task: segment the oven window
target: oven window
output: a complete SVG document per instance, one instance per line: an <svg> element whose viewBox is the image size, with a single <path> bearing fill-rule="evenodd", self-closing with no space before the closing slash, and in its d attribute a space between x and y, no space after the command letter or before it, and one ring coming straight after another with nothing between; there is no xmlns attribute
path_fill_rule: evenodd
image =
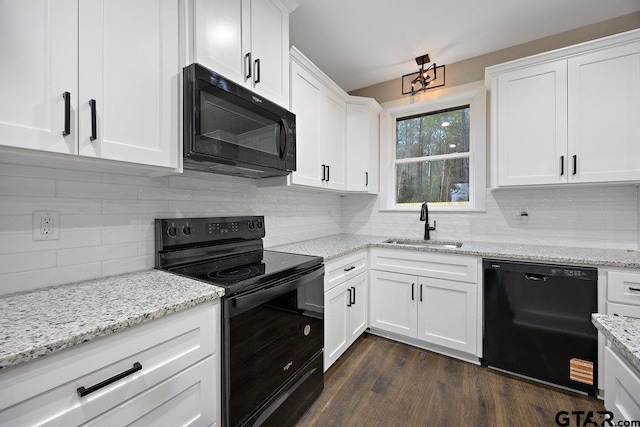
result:
<svg viewBox="0 0 640 427"><path fill-rule="evenodd" d="M236 425L250 415L280 387L309 361L323 348L323 307L318 295L322 295L323 283L323 275L303 286L288 292L230 318L230 388L229 417L230 425ZM233 304L233 299L228 303Z"/></svg>
<svg viewBox="0 0 640 427"><path fill-rule="evenodd" d="M208 92L200 91L200 134L204 137L257 151L274 155L278 155L276 142L278 139L279 123L271 120Z"/></svg>

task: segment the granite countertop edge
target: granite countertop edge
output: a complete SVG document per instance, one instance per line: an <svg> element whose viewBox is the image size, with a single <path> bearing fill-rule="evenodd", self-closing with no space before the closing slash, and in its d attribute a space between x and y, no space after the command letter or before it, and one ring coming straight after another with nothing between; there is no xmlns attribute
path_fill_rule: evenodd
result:
<svg viewBox="0 0 640 427"><path fill-rule="evenodd" d="M592 322L597 329L602 332L612 345L639 373L640 371L640 319L627 317L593 313L592 316Z"/></svg>
<svg viewBox="0 0 640 427"><path fill-rule="evenodd" d="M197 281L158 270L145 270L145 271L100 278L0 296L0 306L3 310L0 314L0 325L4 331L0 336L0 373L4 370L75 346L108 336L123 330L220 298L224 295L224 289ZM131 290L131 298L128 306L125 297L117 300L125 305L117 310L121 315L114 311L113 315L108 311L97 314L92 318L90 309L83 313L73 312L74 307L65 309L66 303L53 307L47 299L47 294L71 296L108 290L108 286ZM154 282L144 290L159 293L150 299L145 291L138 300L135 287L129 286L139 278ZM61 313L61 326L52 323L51 316ZM188 295L180 296L182 289L182 285L188 289ZM37 310L51 309L49 319L44 312ZM45 318L41 326L36 322L41 316ZM31 322L20 323L21 319L31 318ZM33 329L37 329L37 336L33 338ZM47 302L47 304L37 304L38 300ZM19 302L6 303L13 299ZM169 295L170 290L177 292ZM163 297L168 299L162 302Z"/></svg>
<svg viewBox="0 0 640 427"><path fill-rule="evenodd" d="M554 246L494 243L490 242L462 242L462 248L425 247L407 244L385 243L392 238L381 236L338 234L332 236L270 247L268 249L277 251L322 256L325 262L368 248L399 249L413 251L477 256L487 258L509 259L594 266L602 266L626 268L640 268L640 251L630 250L582 248ZM420 239L401 239L406 241L420 242ZM452 243L445 241L433 241L431 242Z"/></svg>

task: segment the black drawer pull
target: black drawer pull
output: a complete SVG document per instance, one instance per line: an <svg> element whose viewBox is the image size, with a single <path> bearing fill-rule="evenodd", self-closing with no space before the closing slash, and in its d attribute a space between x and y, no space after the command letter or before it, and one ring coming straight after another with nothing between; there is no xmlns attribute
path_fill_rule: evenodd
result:
<svg viewBox="0 0 640 427"><path fill-rule="evenodd" d="M633 291L640 292L640 288L637 288L629 286L629 290Z"/></svg>
<svg viewBox="0 0 640 427"><path fill-rule="evenodd" d="M353 266L351 266L349 267L344 269L345 272L347 272L355 269L357 267Z"/></svg>
<svg viewBox="0 0 640 427"><path fill-rule="evenodd" d="M70 93L68 92L64 92L63 94L64 104L65 102L64 111L64 125L63 136L68 136L70 133Z"/></svg>
<svg viewBox="0 0 640 427"><path fill-rule="evenodd" d="M76 390L81 398L100 389L111 384L120 380L142 369L142 366L139 362L135 362L132 368L105 380L88 388L80 387Z"/></svg>

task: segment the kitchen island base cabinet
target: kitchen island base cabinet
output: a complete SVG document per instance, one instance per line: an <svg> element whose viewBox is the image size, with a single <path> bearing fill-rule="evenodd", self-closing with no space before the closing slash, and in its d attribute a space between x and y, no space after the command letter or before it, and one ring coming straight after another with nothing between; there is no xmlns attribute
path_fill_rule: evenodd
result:
<svg viewBox="0 0 640 427"><path fill-rule="evenodd" d="M619 357L614 350L609 347L605 348L605 408L613 413L616 421L626 420L630 421L635 420L640 420L640 374Z"/></svg>
<svg viewBox="0 0 640 427"><path fill-rule="evenodd" d="M82 424L111 426L116 425L180 425L203 426L219 425L220 405L220 362L219 358L220 326L220 303L207 303L142 324L17 366L0 371L0 426L48 425L73 426ZM129 374L102 387L92 387L123 373ZM91 392L81 396L82 387Z"/></svg>

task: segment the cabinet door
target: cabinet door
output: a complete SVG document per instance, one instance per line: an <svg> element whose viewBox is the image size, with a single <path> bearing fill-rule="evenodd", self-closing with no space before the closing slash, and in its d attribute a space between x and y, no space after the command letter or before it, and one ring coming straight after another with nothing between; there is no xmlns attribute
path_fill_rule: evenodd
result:
<svg viewBox="0 0 640 427"><path fill-rule="evenodd" d="M291 176L291 183L317 187L323 187L320 150L321 148L319 139L320 129L319 119L322 103L322 95L321 83L301 66L295 62L291 62L291 110L296 116L296 169Z"/></svg>
<svg viewBox="0 0 640 427"><path fill-rule="evenodd" d="M178 141L178 109L179 103L178 92L180 67L179 58L179 0L143 0L132 2L125 0L83 0L80 4L79 47L79 153L85 156L167 167L177 167ZM91 100L95 100L96 127L92 126Z"/></svg>
<svg viewBox="0 0 640 427"><path fill-rule="evenodd" d="M573 164L573 156L576 155L576 168L575 175L571 164L570 182L639 181L640 175L640 41L574 57L568 60L569 104L569 147L568 152Z"/></svg>
<svg viewBox="0 0 640 427"><path fill-rule="evenodd" d="M323 107L322 130L320 142L325 154L323 162L328 166L327 177L325 184L327 188L339 190L346 190L346 184L345 166L346 146L346 102L332 92L327 90L324 97Z"/></svg>
<svg viewBox="0 0 640 427"><path fill-rule="evenodd" d="M367 105L355 104L347 104L347 121L346 168L347 191L355 191L366 192L368 189L368 185L370 138L369 133L370 129L369 122L369 108Z"/></svg>
<svg viewBox="0 0 640 427"><path fill-rule="evenodd" d="M614 420L640 420L640 402L637 400L640 395L640 379L635 371L634 371L610 348L606 346L604 363L605 375L605 408L609 411L614 412Z"/></svg>
<svg viewBox="0 0 640 427"><path fill-rule="evenodd" d="M252 66L251 89L288 109L289 101L289 11L279 0L251 0L251 42Z"/></svg>
<svg viewBox="0 0 640 427"><path fill-rule="evenodd" d="M477 324L476 285L430 278L419 278L418 301L418 339L449 348L473 354L476 352Z"/></svg>
<svg viewBox="0 0 640 427"><path fill-rule="evenodd" d="M248 0L196 0L194 4L194 50L195 56L192 60L214 71L243 86L247 80L247 73L251 66L247 56L250 51L249 28L246 22L250 22L249 17L243 22L243 14L250 15ZM243 41L247 46L243 47Z"/></svg>
<svg viewBox="0 0 640 427"><path fill-rule="evenodd" d="M0 3L0 50L3 64L0 68L0 145L73 154L77 154L77 124L74 118L77 102L77 80L78 76L77 43L78 2L67 0L39 0L35 1L4 1ZM65 101L62 95L69 92L69 135L62 135L65 128Z"/></svg>
<svg viewBox="0 0 640 427"><path fill-rule="evenodd" d="M350 337L348 333L348 329L349 315L348 311L350 292L346 292L348 288L347 281L325 293L324 300L324 323L325 327L324 334L324 370L326 371L348 347Z"/></svg>
<svg viewBox="0 0 640 427"><path fill-rule="evenodd" d="M368 325L367 318L368 298L367 273L365 272L351 279L346 282L347 287L351 290L351 303L348 310L349 314L348 330L349 340L349 345L351 344L364 332Z"/></svg>
<svg viewBox="0 0 640 427"><path fill-rule="evenodd" d="M410 337L417 338L417 278L413 276L379 271L371 271L370 296L370 327L376 328Z"/></svg>
<svg viewBox="0 0 640 427"><path fill-rule="evenodd" d="M505 73L498 76L497 89L497 112L498 186L505 186L558 183L567 181L567 84L566 61L558 61Z"/></svg>

